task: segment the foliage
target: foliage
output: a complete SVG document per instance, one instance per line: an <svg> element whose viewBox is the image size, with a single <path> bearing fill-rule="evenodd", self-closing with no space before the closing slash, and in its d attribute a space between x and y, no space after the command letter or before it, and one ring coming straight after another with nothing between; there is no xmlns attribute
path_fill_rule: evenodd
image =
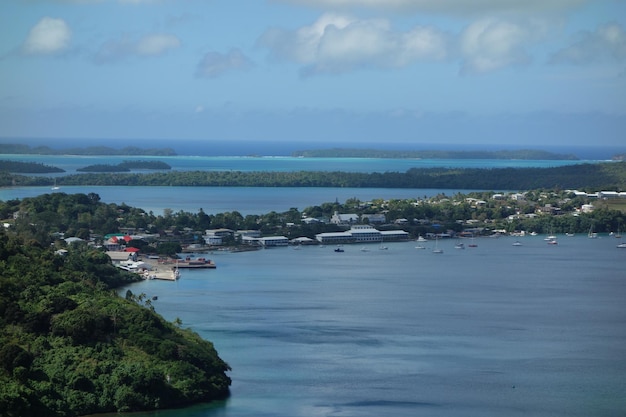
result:
<svg viewBox="0 0 626 417"><path fill-rule="evenodd" d="M125 161L116 165L102 164L96 164L77 169L80 172L129 172L134 169L138 170L142 169L147 170L166 170L171 169L171 166L161 161Z"/></svg>
<svg viewBox="0 0 626 417"><path fill-rule="evenodd" d="M196 334L166 321L154 312L143 295L127 294L126 298L119 297L113 288L135 281L136 276L115 268L106 254L83 245L72 245L66 256L56 255L48 245L33 244L30 240L36 229L21 233L19 227L0 231L0 416L73 416L105 412L157 409L225 398L229 393L228 365L221 360L211 343L203 340ZM56 206L64 215L58 222L67 222L72 215L68 203L72 201L80 206L79 211L94 212L105 205L83 195L64 196L50 195L22 202L26 207L48 209Z"/></svg>
<svg viewBox="0 0 626 417"><path fill-rule="evenodd" d="M0 171L5 171L15 173L61 173L66 171L62 169L41 163L31 162L27 162L4 160L0 160Z"/></svg>

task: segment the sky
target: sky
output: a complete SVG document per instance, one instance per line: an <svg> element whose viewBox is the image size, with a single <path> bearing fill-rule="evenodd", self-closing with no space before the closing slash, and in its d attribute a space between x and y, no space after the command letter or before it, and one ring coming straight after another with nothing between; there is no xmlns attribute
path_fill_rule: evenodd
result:
<svg viewBox="0 0 626 417"><path fill-rule="evenodd" d="M86 145L121 139L136 142L155 140L218 142L242 141L378 145L398 142L410 150L432 144L451 145L538 146L579 145L626 146L626 1L602 0L4 0L0 1L0 137L3 141L28 143L28 138L45 139L56 145L66 139L81 139Z"/></svg>

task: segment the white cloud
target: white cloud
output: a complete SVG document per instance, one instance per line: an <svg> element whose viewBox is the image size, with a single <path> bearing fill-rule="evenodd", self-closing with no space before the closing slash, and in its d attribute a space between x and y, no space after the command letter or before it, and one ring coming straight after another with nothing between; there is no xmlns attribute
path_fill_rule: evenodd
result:
<svg viewBox="0 0 626 417"><path fill-rule="evenodd" d="M531 61L530 56L526 50L527 46L541 37L542 28L529 24L524 24L492 19L483 19L469 25L461 34L459 40L459 46L462 59L462 73L483 73L514 65L525 64Z"/></svg>
<svg viewBox="0 0 626 417"><path fill-rule="evenodd" d="M550 62L555 63L578 64L588 64L600 61L622 62L626 60L626 33L622 25L615 23L610 23L600 27L594 32L579 32L575 41L569 46L559 51L552 56Z"/></svg>
<svg viewBox="0 0 626 417"><path fill-rule="evenodd" d="M418 60L439 60L447 57L447 36L434 28L424 27L416 27L406 32L393 31L388 20L380 19L359 20L346 16L335 14L323 14L314 24L291 31L273 28L261 36L259 44L269 49L272 56L306 65L305 73L340 73L360 68L396 68L406 66Z"/></svg>
<svg viewBox="0 0 626 417"><path fill-rule="evenodd" d="M132 57L143 57L158 56L181 46L181 42L179 38L173 35L167 34L150 34L144 36L137 40L135 40L127 36L105 42L100 48L95 57L96 63L110 63L120 61Z"/></svg>
<svg viewBox="0 0 626 417"><path fill-rule="evenodd" d="M179 39L175 36L167 34L154 34L145 36L138 41L136 45L136 50L139 55L149 56L160 55L171 49L174 49L180 47L181 43Z"/></svg>
<svg viewBox="0 0 626 417"><path fill-rule="evenodd" d="M22 51L27 54L38 55L50 55L57 54L66 50L69 46L71 39L71 31L65 20L48 17L44 17L31 29L22 47Z"/></svg>
<svg viewBox="0 0 626 417"><path fill-rule="evenodd" d="M205 54L197 67L196 76L200 78L215 78L222 75L227 72L235 70L244 70L250 68L252 65L251 61L238 49L232 49L226 54L212 51Z"/></svg>
<svg viewBox="0 0 626 417"><path fill-rule="evenodd" d="M522 12L535 13L549 11L560 11L574 8L591 0L465 0L275 0L275 1L302 6L314 7L328 10L366 8L379 10L405 13L409 12L416 13L436 13L457 15L462 14L474 14L504 12Z"/></svg>

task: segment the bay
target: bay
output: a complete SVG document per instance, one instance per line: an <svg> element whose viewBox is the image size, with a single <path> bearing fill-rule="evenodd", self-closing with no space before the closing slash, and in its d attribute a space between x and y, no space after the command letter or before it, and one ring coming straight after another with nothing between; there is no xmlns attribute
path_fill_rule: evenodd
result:
<svg viewBox="0 0 626 417"><path fill-rule="evenodd" d="M137 417L358 416L569 416L619 416L626 410L626 311L622 305L626 295L625 277L626 251L616 248L617 240L604 235L599 239L562 236L558 245L548 245L541 237L477 239L478 248L454 249L454 240L439 241L444 254L432 254L432 241L425 250L416 249L416 242L389 243L386 251L377 246L345 245L345 253L335 253L332 247L277 248L245 253L214 252L217 270L186 271L178 282L146 281L128 287L134 292L158 295L155 310L171 321L178 319L214 344L220 354L232 367L232 397L226 402L184 409L132 414ZM511 246L518 239L524 246Z"/></svg>

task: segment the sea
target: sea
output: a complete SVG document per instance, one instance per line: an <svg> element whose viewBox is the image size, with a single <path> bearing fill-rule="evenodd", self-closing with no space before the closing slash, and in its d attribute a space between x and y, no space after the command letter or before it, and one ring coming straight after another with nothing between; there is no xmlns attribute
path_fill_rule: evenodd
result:
<svg viewBox="0 0 626 417"><path fill-rule="evenodd" d="M179 409L130 414L134 417L396 417L503 416L624 417L626 411L626 250L615 247L622 241L606 234L597 238L558 236L558 245L548 245L543 236L476 238L477 247L455 249L456 240L429 241L420 250L417 242L389 242L383 247L375 244L343 246L344 252L334 252L334 246L285 247L238 253L222 251L192 255L211 258L218 267L213 270L183 270L179 281L143 281L122 289L157 297L152 306L167 320L181 322L214 344L221 357L231 366L232 394L229 400ZM304 188L168 187L62 187L57 192L97 192L104 202L125 203L158 213L167 208L212 213L236 210L243 214L278 212L352 198L417 198L443 193L450 195L468 190ZM404 171L406 161L309 160L287 157L193 156L167 159L175 169L189 169L194 164L210 170L222 163L234 170L294 170L308 164L322 170ZM0 200L28 197L53 192L49 187L0 188ZM100 163L100 158L45 157L46 163L68 167ZM449 162L488 168L504 162L482 160ZM539 166L566 161L507 161L513 165ZM444 250L441 254L432 253L435 245ZM443 162L417 160L415 164Z"/></svg>

